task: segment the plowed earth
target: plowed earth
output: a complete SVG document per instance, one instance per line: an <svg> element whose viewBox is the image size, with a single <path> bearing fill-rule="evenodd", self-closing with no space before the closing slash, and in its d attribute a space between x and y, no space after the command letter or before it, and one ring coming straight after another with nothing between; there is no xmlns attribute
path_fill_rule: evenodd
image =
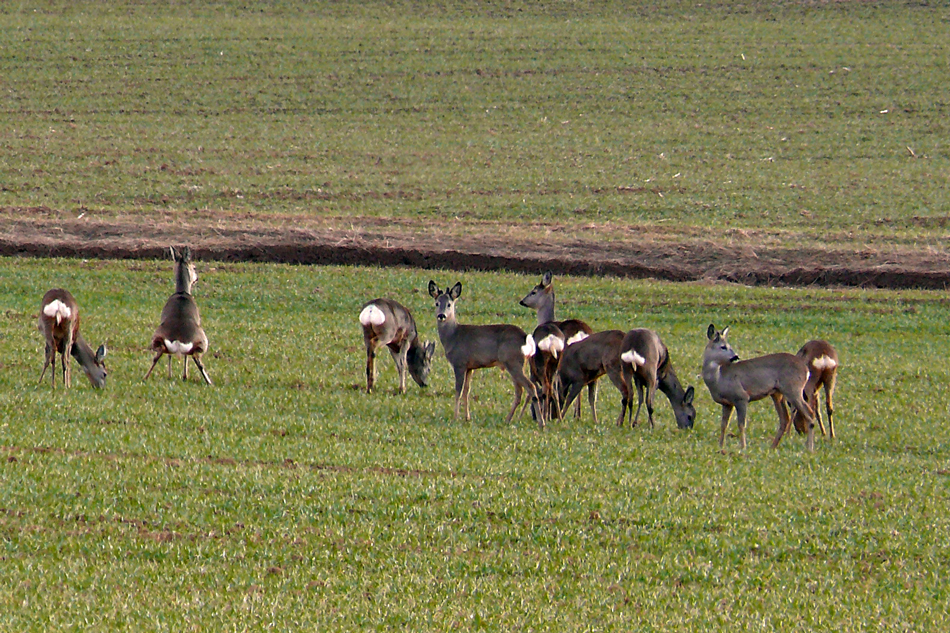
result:
<svg viewBox="0 0 950 633"><path fill-rule="evenodd" d="M950 257L943 247L856 243L847 235L814 237L787 231L725 230L715 237L695 229L589 223L584 225L423 220L330 217L314 218L205 211L156 213L146 215L98 217L93 213L12 207L0 208L0 256L148 259L165 257L168 245L190 244L200 259L307 264L406 266L428 269L477 270L505 270L535 274L549 269L557 274L608 275L676 281L721 281L752 285L799 286L803 285L943 289L950 285Z"/></svg>

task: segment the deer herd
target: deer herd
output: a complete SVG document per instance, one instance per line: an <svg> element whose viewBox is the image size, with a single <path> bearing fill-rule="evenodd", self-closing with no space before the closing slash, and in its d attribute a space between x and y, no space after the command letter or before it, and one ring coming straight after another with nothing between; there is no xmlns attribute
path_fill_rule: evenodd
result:
<svg viewBox="0 0 950 633"><path fill-rule="evenodd" d="M510 422L527 394L522 412L528 408L542 430L549 421L562 419L573 403L575 419L581 416L580 394L586 385L592 417L596 425L597 380L605 374L622 395L617 424L636 426L645 402L650 427L654 425L655 396L658 389L669 399L678 429L690 429L695 422L694 387L683 387L676 374L667 348L655 330L644 329L595 331L580 319L556 320L553 274L548 271L519 304L537 311L537 327L530 334L511 324L472 325L459 323L455 309L462 292L461 281L444 290L431 280L427 291L434 300L437 330L444 353L455 375L455 419L464 405L466 421L471 419L469 403L474 370L492 367L504 368L514 385L514 398L506 420ZM719 446L723 449L732 412L736 412L740 448L745 449L748 403L771 396L779 420L771 448L776 448L791 425L806 438L806 450L814 450L815 421L823 435L827 433L819 412L818 391L823 388L829 438L835 438L832 401L838 364L837 350L824 340L809 340L796 354L776 353L741 361L727 340L729 328L719 330L710 323L702 359L702 377L713 400L722 406ZM436 349L435 342L421 342L411 311L393 299L378 298L364 304L359 313L366 353L366 391L372 394L376 383L376 352L384 346L389 349L399 375L399 393L405 393L407 372L420 387L427 387ZM192 291L198 278L189 247L169 249L174 265L175 292L167 299L149 347L156 354L144 379L149 377L163 355L168 355L168 376L172 376L172 356L183 358L182 379L187 379L188 357L192 359L205 382L213 384L201 360L209 345ZM52 364L52 384L56 381L56 352L60 354L64 387L71 386L69 356L75 357L94 387L103 388L106 382L105 345L94 352L79 332L79 307L74 297L65 289L51 289L42 298L38 327L47 342L41 381ZM635 413L632 401L634 386L638 395Z"/></svg>

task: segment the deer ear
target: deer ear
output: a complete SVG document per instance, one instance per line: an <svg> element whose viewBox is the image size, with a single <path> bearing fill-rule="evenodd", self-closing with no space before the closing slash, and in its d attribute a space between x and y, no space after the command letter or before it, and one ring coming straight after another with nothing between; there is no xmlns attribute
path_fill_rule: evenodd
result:
<svg viewBox="0 0 950 633"><path fill-rule="evenodd" d="M553 271L548 271L543 274L541 284L544 288L548 286L553 282Z"/></svg>
<svg viewBox="0 0 950 633"><path fill-rule="evenodd" d="M695 393L693 386L689 386L686 391L684 395L683 402L686 405L690 405L692 404Z"/></svg>
<svg viewBox="0 0 950 633"><path fill-rule="evenodd" d="M711 340L713 339L716 333L715 326L712 324L710 324L707 329L707 338Z"/></svg>
<svg viewBox="0 0 950 633"><path fill-rule="evenodd" d="M431 297L436 298L440 294L439 289L437 285L434 280L430 280L428 284L428 291Z"/></svg>
<svg viewBox="0 0 950 633"><path fill-rule="evenodd" d="M729 327L725 327L720 334L721 338L725 339L727 336L729 329Z"/></svg>
<svg viewBox="0 0 950 633"><path fill-rule="evenodd" d="M424 348L425 352L425 358L433 358L436 348L435 342L431 341L426 344Z"/></svg>
<svg viewBox="0 0 950 633"><path fill-rule="evenodd" d="M95 360L100 363L105 357L107 353L107 347L103 344L99 346L99 347L95 355Z"/></svg>
<svg viewBox="0 0 950 633"><path fill-rule="evenodd" d="M461 294L462 287L461 282L457 282L452 288L449 292L449 296L454 300L458 298Z"/></svg>

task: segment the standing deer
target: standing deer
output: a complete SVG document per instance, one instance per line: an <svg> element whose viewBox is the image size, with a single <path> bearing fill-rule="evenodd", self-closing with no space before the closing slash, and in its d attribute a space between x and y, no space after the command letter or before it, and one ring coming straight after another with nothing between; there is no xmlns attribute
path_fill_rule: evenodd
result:
<svg viewBox="0 0 950 633"><path fill-rule="evenodd" d="M414 320L409 310L394 300L379 298L364 304L359 315L359 320L362 326L367 359L366 366L367 393L372 393L376 379L375 364L376 351L383 346L387 346L393 358L399 377L399 393L406 393L406 370L420 387L428 387L428 377L431 369L435 346L434 342L420 343Z"/></svg>
<svg viewBox="0 0 950 633"><path fill-rule="evenodd" d="M623 403L618 423L622 422L629 395L621 374L620 359L620 346L625 334L618 330L609 330L596 333L566 348L558 371L559 389L559 403L562 408L567 408L579 395L584 386L588 386L588 397L595 425L598 423L596 409L596 393L597 379L606 374L621 393Z"/></svg>
<svg viewBox="0 0 950 633"><path fill-rule="evenodd" d="M796 355L804 360L809 370L809 377L804 389L805 400L812 408L822 436L826 433L820 414L817 399L817 394L820 387L824 387L825 405L828 421L828 434L831 439L836 438L833 421L833 405L832 398L836 382L836 374L839 363L837 351L831 344L823 340L811 340L801 347ZM804 417L796 411L793 418L794 425L799 434L806 431Z"/></svg>
<svg viewBox="0 0 950 633"><path fill-rule="evenodd" d="M469 401L472 373L477 369L497 366L502 367L510 374L515 390L515 400L505 422L510 422L517 409L525 389L529 394L540 428L545 428L543 413L538 405L538 398L535 386L524 374L524 361L536 353L535 339L516 326L504 324L492 325L466 325L457 323L455 306L463 288L459 281L450 289L441 290L431 279L428 286L429 293L435 300L435 311L438 332L446 357L453 369L455 376L455 419L459 416L460 404L464 399L466 420L470 420Z"/></svg>
<svg viewBox="0 0 950 633"><path fill-rule="evenodd" d="M559 421L563 419L557 396L557 374L566 344L566 337L556 324L549 322L538 326L532 334L537 346L537 351L529 360L531 378L534 383L541 386L542 393L540 397L544 417L549 420L556 416Z"/></svg>
<svg viewBox="0 0 950 633"><path fill-rule="evenodd" d="M678 428L685 429L692 428L695 417L695 409L693 405L694 389L691 385L685 391L676 377L669 355L668 350L656 332L646 329L635 329L628 332L624 337L620 347L622 375L628 393L632 395L632 384L635 380L638 396L638 406L635 415L632 415L632 403L625 403L633 418L630 426L637 426L640 411L645 398L651 429L654 425L653 417L655 392L658 388L667 396L673 409ZM621 426L625 418L622 411L620 421Z"/></svg>
<svg viewBox="0 0 950 633"><path fill-rule="evenodd" d="M201 361L201 356L208 350L208 339L202 328L198 308L190 291L198 278L191 256L191 248L185 247L179 251L171 246L170 251L175 264L176 292L167 300L160 317L160 323L153 336L150 348L156 352L151 366L143 380L148 378L163 355L169 354L168 374L171 378L172 356L181 356L183 361L183 380L187 380L187 359L189 355L194 361L206 383L213 384Z"/></svg>
<svg viewBox="0 0 950 633"><path fill-rule="evenodd" d="M64 387L68 389L71 385L71 370L68 358L71 354L78 361L95 389L105 386L107 374L103 361L106 354L106 346L101 344L95 354L79 332L80 320L78 305L72 294L63 289L52 289L45 293L41 301L41 311L38 322L38 328L46 338L45 361L39 382L43 380L46 371L51 365L51 384L55 386L56 365L55 354L60 352Z"/></svg>
<svg viewBox="0 0 950 633"><path fill-rule="evenodd" d="M520 305L536 310L538 326L552 323L559 328L565 338L565 345L570 345L582 340L593 333L592 329L586 322L576 319L570 319L558 322L555 318L555 296L553 284L553 275L552 271L546 271L543 275L540 283L533 287L529 293L520 301ZM581 413L581 403L578 399L575 409L575 418L579 418ZM591 398L590 388L587 393ZM542 340L535 336L536 341Z"/></svg>
<svg viewBox="0 0 950 633"><path fill-rule="evenodd" d="M772 444L773 449L777 447L791 422L784 404L785 400L805 418L808 430L806 445L808 451L814 451L814 424L811 409L804 399L803 393L808 377L808 369L804 361L797 356L788 353L770 354L741 362L727 341L728 327L719 333L711 323L707 330L708 341L703 354L702 376L714 401L722 405L722 418L720 440L720 450L724 448L725 435L733 408L737 411L741 450L746 448L745 428L748 403L771 396L779 419L778 429Z"/></svg>

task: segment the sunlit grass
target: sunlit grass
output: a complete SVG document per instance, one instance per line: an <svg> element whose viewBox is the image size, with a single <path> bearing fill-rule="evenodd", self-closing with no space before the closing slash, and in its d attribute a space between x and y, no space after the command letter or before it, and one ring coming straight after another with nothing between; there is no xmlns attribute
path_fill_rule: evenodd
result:
<svg viewBox="0 0 950 633"><path fill-rule="evenodd" d="M605 381L600 390L601 426L568 420L541 433L527 417L503 423L512 394L508 379L492 369L476 373L472 423L452 420L453 380L440 348L430 388L397 395L395 370L387 357L380 364L379 393L364 394L362 339L356 317L363 300L394 295L414 311L423 339L437 338L426 283L462 280L461 322L534 324L534 314L516 303L537 280L534 276L200 262L196 296L212 346L206 364L216 386L166 377L163 368L143 383L150 358L147 342L171 285L171 263L6 259L0 265L7 283L0 291L0 447L0 514L5 580L0 591L0 626L18 630L61 628L381 628L629 628L630 623L665 630L909 628L935 631L947 625L942 570L946 555L947 390L945 300L940 293L810 289L781 290L604 279L556 278L560 315L582 317L600 329L656 328L669 346L680 377L697 387L698 425L690 432L677 432L666 400L659 401L657 428L617 429L609 422L619 407L618 393ZM836 442L820 441L813 456L794 435L773 452L774 412L768 402L752 405L747 452L729 437L725 456L718 453L718 411L698 377L705 325L730 324L734 345L743 356L794 349L810 337L828 337L841 352ZM81 303L85 337L110 344L110 384L99 393L82 380L68 393L37 384L43 345L34 323L45 288L67 285ZM929 341L910 350L907 340Z"/></svg>

